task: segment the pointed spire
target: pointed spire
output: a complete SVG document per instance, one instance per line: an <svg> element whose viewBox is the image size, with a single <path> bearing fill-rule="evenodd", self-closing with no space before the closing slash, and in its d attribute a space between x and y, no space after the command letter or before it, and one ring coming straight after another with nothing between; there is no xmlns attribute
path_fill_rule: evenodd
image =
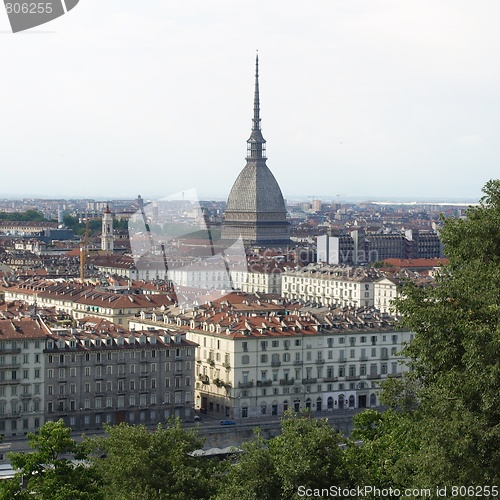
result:
<svg viewBox="0 0 500 500"><path fill-rule="evenodd" d="M259 87L259 75L258 70L259 70L258 66L259 62L258 57L258 52L256 58L256 66L255 81L254 104L254 114L252 131L260 130L260 108Z"/></svg>
<svg viewBox="0 0 500 500"><path fill-rule="evenodd" d="M265 151L265 144L266 142L261 133L260 120L260 107L259 84L259 65L258 52L256 58L255 86L254 99L254 110L253 123L251 135L247 142L247 161L252 160L266 160Z"/></svg>

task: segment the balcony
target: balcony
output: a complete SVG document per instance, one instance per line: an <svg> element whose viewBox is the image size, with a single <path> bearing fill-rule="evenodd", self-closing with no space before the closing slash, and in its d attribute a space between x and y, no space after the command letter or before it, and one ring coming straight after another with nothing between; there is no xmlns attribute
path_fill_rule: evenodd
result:
<svg viewBox="0 0 500 500"><path fill-rule="evenodd" d="M300 366L303 365L303 361L301 360L295 360L293 364L296 366Z"/></svg>
<svg viewBox="0 0 500 500"><path fill-rule="evenodd" d="M11 349L13 348L3 348L5 349L0 349L0 355L5 354L17 354L21 353L21 348L17 348Z"/></svg>
<svg viewBox="0 0 500 500"><path fill-rule="evenodd" d="M243 382L239 382L238 384L238 388L242 388L243 389L248 388L252 388L254 384L253 380L251 381Z"/></svg>
<svg viewBox="0 0 500 500"><path fill-rule="evenodd" d="M268 379L270 380L261 380L257 381L257 387L264 387L271 386L272 384L272 380Z"/></svg>
<svg viewBox="0 0 500 500"><path fill-rule="evenodd" d="M293 385L295 381L295 380L296 379L293 378L289 379L280 379L280 385L282 386Z"/></svg>
<svg viewBox="0 0 500 500"><path fill-rule="evenodd" d="M369 379L379 379L380 377L380 375L378 374L370 374L366 377Z"/></svg>
<svg viewBox="0 0 500 500"><path fill-rule="evenodd" d="M326 382L334 382L338 381L338 377L324 377L323 381Z"/></svg>
<svg viewBox="0 0 500 500"><path fill-rule="evenodd" d="M302 379L302 384L313 384L317 382L317 378L306 378Z"/></svg>
<svg viewBox="0 0 500 500"><path fill-rule="evenodd" d="M402 377L402 373L392 373L387 375L389 379L390 378L398 378Z"/></svg>
<svg viewBox="0 0 500 500"><path fill-rule="evenodd" d="M360 376L351 375L346 377L346 381L353 381L360 380Z"/></svg>
<svg viewBox="0 0 500 500"><path fill-rule="evenodd" d="M223 368L225 368L228 372L231 368L231 367L230 363L223 362L225 363L222 364Z"/></svg>
<svg viewBox="0 0 500 500"><path fill-rule="evenodd" d="M366 356L361 356L359 357L359 361L364 362L368 361L368 357L365 355Z"/></svg>
<svg viewBox="0 0 500 500"><path fill-rule="evenodd" d="M380 359L384 360L388 360L389 358L388 354L381 354Z"/></svg>
<svg viewBox="0 0 500 500"><path fill-rule="evenodd" d="M316 359L315 362L315 364L319 365L323 365L325 362L325 360L323 359Z"/></svg>
<svg viewBox="0 0 500 500"><path fill-rule="evenodd" d="M22 393L20 396L22 400L27 399L31 399L32 395L31 393Z"/></svg>
<svg viewBox="0 0 500 500"><path fill-rule="evenodd" d="M205 384L209 384L209 379L208 375L199 374L199 378L202 383Z"/></svg>
<svg viewBox="0 0 500 500"><path fill-rule="evenodd" d="M339 357L337 360L337 362L341 363L345 363L346 362L346 358L343 357Z"/></svg>
<svg viewBox="0 0 500 500"><path fill-rule="evenodd" d="M214 367L215 365L215 361L213 359L209 358L208 357L206 361L210 366Z"/></svg>
<svg viewBox="0 0 500 500"><path fill-rule="evenodd" d="M21 381L21 379L15 379L11 380L0 380L0 385L6 385L15 384L19 384Z"/></svg>
<svg viewBox="0 0 500 500"><path fill-rule="evenodd" d="M21 363L15 363L13 364L2 364L0 365L0 369L18 369L21 367Z"/></svg>
<svg viewBox="0 0 500 500"><path fill-rule="evenodd" d="M272 367L277 367L281 366L281 362L279 361L272 361L271 364Z"/></svg>

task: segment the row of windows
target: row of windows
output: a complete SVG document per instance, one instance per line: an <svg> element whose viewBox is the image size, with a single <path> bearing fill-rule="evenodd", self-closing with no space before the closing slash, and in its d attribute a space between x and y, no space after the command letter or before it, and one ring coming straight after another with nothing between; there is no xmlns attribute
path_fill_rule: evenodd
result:
<svg viewBox="0 0 500 500"><path fill-rule="evenodd" d="M113 360L138 359L157 358L158 354L157 350L153 350L131 351L127 352L121 351L117 352L93 353L85 353L85 361L91 361L100 362ZM61 364L69 362L76 362L77 355L75 352L68 355L63 354L57 355L48 355L48 363L57 363ZM184 353L187 357L191 355L191 349L178 349L173 350L167 349L163 351L166 357L175 356L176 359L180 359Z"/></svg>
<svg viewBox="0 0 500 500"><path fill-rule="evenodd" d="M32 342L28 341L17 342L17 341L8 342L4 341L0 341L0 351L7 349L17 349L22 347L24 349L29 349ZM40 349L41 345L41 341L37 340L35 342L34 340L34 345L35 349Z"/></svg>
<svg viewBox="0 0 500 500"><path fill-rule="evenodd" d="M371 363L369 366L369 373L367 364L358 365L338 366L336 372L334 366L329 366L325 367L321 366L316 368L314 372L314 378L325 378L344 377L366 376L368 375L372 376L388 374L388 363ZM287 369L283 369L283 381L289 381L293 375L295 380L301 380L304 373L304 379L313 379L313 367L307 367L304 372L301 367L294 370ZM268 370L261 370L260 375L260 381L265 383L270 382L276 382L280 379L279 374L279 370L272 370L270 379L268 374ZM398 374L398 362L390 362L391 374ZM248 384L250 372L242 371L243 384Z"/></svg>
<svg viewBox="0 0 500 500"><path fill-rule="evenodd" d="M113 373L125 376L126 370L126 365L107 365L102 367L100 366L93 367L89 366L83 367L84 375L88 377L100 377L106 375L113 375ZM149 363L147 364L136 365L134 364L128 365L128 374L140 374L157 373L157 363ZM181 361L173 363L168 362L164 364L165 372L169 373L173 368L177 374L184 370L188 371L191 370L191 362L187 361L183 364ZM57 369L47 369L47 378L54 378L56 372L57 372L59 380L65 380L67 376L67 368L61 368ZM69 377L77 377L77 367L73 367L69 369Z"/></svg>
<svg viewBox="0 0 500 500"><path fill-rule="evenodd" d="M272 354L270 358L268 354L261 354L259 358L261 364L270 363L279 365L281 362L289 362L292 360L291 353L282 353L280 358L280 354L276 353ZM295 352L294 362L302 363L303 361L321 363L325 361L323 357L323 351L316 351L316 357L313 362L312 355L312 351L306 351L306 356L304 361L302 358L302 352ZM359 357L360 360L367 358L366 349L361 349L359 354L356 354L356 349L350 349L349 354L350 355L349 359L355 359ZM389 352L388 348L380 348L380 355L382 359L389 357ZM346 359L345 350L343 349L338 351L338 357L337 361L341 362ZM245 365L250 363L250 355L242 355L240 364ZM334 350L327 350L327 360L331 360L334 359ZM372 358L377 358L377 348L372 348L370 352ZM390 351L391 355L393 356L398 354L398 349L394 346Z"/></svg>
<svg viewBox="0 0 500 500"><path fill-rule="evenodd" d="M260 351L266 351L270 344L272 348L280 348L280 340L272 340L271 342L267 341L260 341ZM353 336L349 337L349 345L354 346L356 344L358 337ZM328 347L333 347L334 343L335 337L326 338ZM283 347L286 349L290 348L292 341L288 339L283 341ZM374 335L369 337L372 345L376 344L379 338L378 336ZM391 337L392 344L398 344L398 335L394 333ZM359 343L367 343L368 336L359 336ZM294 339L293 344L296 347L300 347L302 343L301 339ZM338 337L338 344L341 345L346 343L346 337ZM248 351L248 342L244 341L242 344L242 351ZM312 349L312 343L309 339L305 344L306 349ZM387 342L387 335L382 335L382 342ZM322 339L318 337L318 346L322 345Z"/></svg>
<svg viewBox="0 0 500 500"><path fill-rule="evenodd" d="M40 411L40 400L34 400L33 402L27 401L22 401L21 403L17 401L10 401L10 409L12 414L15 414L21 411L24 412L36 411ZM9 406L6 401L0 401L0 415L4 415L8 413L7 410Z"/></svg>
<svg viewBox="0 0 500 500"><path fill-rule="evenodd" d="M0 432L10 431L25 430L29 429L30 419L26 418L22 418L22 422L19 423L17 417L9 421L4 420L0 420ZM40 428L40 418L36 417L33 420L33 428Z"/></svg>
<svg viewBox="0 0 500 500"><path fill-rule="evenodd" d="M9 360L11 365L13 365L21 363L21 359L23 364L27 364L30 363L30 355L28 354L23 354L22 357L17 357L19 356L14 355L9 358L5 356L0 356L0 368L5 365L9 364ZM34 357L34 362L36 363L40 363L41 361L40 354L35 354Z"/></svg>
<svg viewBox="0 0 500 500"><path fill-rule="evenodd" d="M64 400L57 403L51 401L47 403L47 410L49 413L55 411L71 411L98 410L104 408L114 408L116 403L117 408L133 407L138 405L143 406L160 404L164 405L169 404L187 404L192 403L192 394L189 390L185 392L179 391L174 393L173 400L168 392L160 402L156 394L146 394L125 396L109 397L104 398L100 397L90 398L85 398L82 405L78 405L76 400L70 400L68 405Z"/></svg>

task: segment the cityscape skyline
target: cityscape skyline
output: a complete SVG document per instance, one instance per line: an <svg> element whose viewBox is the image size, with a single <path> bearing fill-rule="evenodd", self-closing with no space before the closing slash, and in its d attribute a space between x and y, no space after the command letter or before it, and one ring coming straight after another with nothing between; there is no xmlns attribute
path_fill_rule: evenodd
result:
<svg viewBox="0 0 500 500"><path fill-rule="evenodd" d="M114 0L98 7L86 2L68 16L52 22L49 28L7 36L8 17L0 18L5 53L3 86L2 161L5 179L0 188L0 198L133 198L139 193L150 200L196 187L201 199L227 199L233 181L244 165L245 143L251 125L253 57L259 48L261 75L262 124L268 144L269 166L279 180L285 199L358 200L397 201L477 201L487 180L496 177L495 167L500 159L494 131L499 108L499 70L494 64L494 48L500 40L494 21L500 7L491 1L479 6L457 1L452 8L432 2L358 2L354 4L320 1L304 10L298 2L268 5L258 1L253 11L221 1L206 5L196 0L173 8L155 0L145 5Z"/></svg>

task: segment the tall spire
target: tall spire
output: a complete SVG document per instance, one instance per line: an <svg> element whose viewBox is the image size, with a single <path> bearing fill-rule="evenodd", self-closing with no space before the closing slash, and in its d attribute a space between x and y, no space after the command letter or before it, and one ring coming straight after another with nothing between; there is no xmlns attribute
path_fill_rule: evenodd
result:
<svg viewBox="0 0 500 500"><path fill-rule="evenodd" d="M258 54L257 52L256 59L255 85L254 98L254 114L252 131L260 130L260 110L259 87L259 70L258 66L259 62L258 58Z"/></svg>
<svg viewBox="0 0 500 500"><path fill-rule="evenodd" d="M258 52L256 58L255 86L254 97L254 110L253 123L251 135L247 142L247 161L252 160L266 160L265 151L265 144L266 142L261 133L260 120L260 108L259 85L259 65Z"/></svg>

